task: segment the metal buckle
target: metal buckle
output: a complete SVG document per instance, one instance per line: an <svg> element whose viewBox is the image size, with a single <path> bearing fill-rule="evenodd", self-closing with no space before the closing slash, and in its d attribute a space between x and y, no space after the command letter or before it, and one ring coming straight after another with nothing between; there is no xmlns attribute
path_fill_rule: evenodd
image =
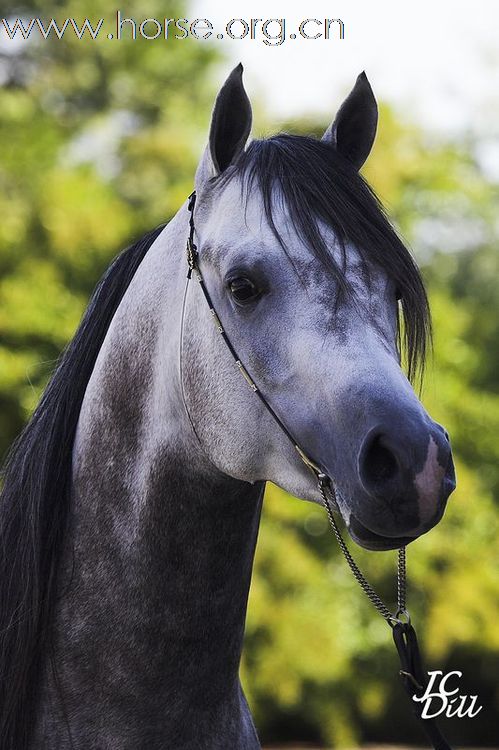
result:
<svg viewBox="0 0 499 750"><path fill-rule="evenodd" d="M319 481L321 481L321 477L325 479L327 477L322 472L319 466L308 457L306 453L298 446L300 445L295 444L295 448L299 455L302 460L307 467L312 470L317 477Z"/></svg>

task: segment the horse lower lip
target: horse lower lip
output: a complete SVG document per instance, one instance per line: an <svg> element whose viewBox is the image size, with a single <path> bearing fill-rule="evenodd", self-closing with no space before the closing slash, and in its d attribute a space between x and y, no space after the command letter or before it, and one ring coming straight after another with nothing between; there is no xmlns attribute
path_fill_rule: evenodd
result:
<svg viewBox="0 0 499 750"><path fill-rule="evenodd" d="M373 532L366 527L351 513L348 529L350 534L356 543L369 549L386 550L398 548L407 545L418 537L412 536L401 536L399 537L385 536Z"/></svg>

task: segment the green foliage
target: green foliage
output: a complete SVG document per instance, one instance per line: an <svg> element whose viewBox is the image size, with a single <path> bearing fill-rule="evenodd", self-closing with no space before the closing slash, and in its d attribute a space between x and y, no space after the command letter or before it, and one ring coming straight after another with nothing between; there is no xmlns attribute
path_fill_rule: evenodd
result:
<svg viewBox="0 0 499 750"><path fill-rule="evenodd" d="M33 408L58 353L72 335L92 287L115 253L128 241L171 216L190 191L195 165L205 134L214 88L210 75L214 49L200 43L77 41L68 37L63 41L30 43L20 52L0 58L8 76L0 97L0 453L5 451ZM483 178L468 148L436 143L383 106L378 141L365 171L424 265L434 314L435 356L427 375L424 400L433 416L447 425L456 451L459 487L440 526L408 549L411 608L432 665L459 669L472 654L472 692L485 693L493 682L499 648L499 578L494 560L499 492L499 360L499 300L496 207L499 189ZM242 677L258 722L267 738L319 740L342 747L361 739L384 740L412 737L405 703L398 710L395 659L389 631L364 599L340 557L321 508L290 498L275 487L267 492L250 601ZM355 552L386 601L393 602L395 554ZM79 3L33 0L22 5L26 14L82 17ZM482 713L481 732L461 721L459 740L485 741L493 719L492 704ZM86 0L84 14L95 19L109 12L102 0ZM145 7L136 0L129 0L126 14L142 19ZM164 16L164 6L157 0L147 3L147 15ZM317 124L293 123L289 130L321 133ZM180 4L168 6L168 15L179 15Z"/></svg>
<svg viewBox="0 0 499 750"><path fill-rule="evenodd" d="M0 62L8 80L0 91L0 214L0 456L4 454L36 403L55 359L73 332L96 281L120 249L148 229L170 218L189 192L214 93L208 74L216 57L212 47L187 40L150 41L125 39L112 42L103 37L79 40L68 31L63 40L42 41L33 33L31 41L18 43L15 53L0 55ZM44 21L74 16L80 24L84 14L94 22L101 17L112 23L115 10L102 0L86 0L83 11L80 3L32 0L9 8L9 16L41 16ZM145 6L136 0L127 3L126 15L141 21ZM156 0L147 3L147 14L161 18L165 15L164 4ZM168 15L182 15L183 6L178 1L168 5Z"/></svg>

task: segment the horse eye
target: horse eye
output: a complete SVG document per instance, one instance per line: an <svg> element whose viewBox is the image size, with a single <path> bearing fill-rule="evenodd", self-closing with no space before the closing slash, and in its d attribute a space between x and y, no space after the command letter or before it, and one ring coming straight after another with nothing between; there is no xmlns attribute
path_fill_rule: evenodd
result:
<svg viewBox="0 0 499 750"><path fill-rule="evenodd" d="M260 293L257 287L250 279L244 278L235 278L229 282L229 288L234 301L240 304L248 303L255 300L259 297Z"/></svg>
<svg viewBox="0 0 499 750"><path fill-rule="evenodd" d="M401 290L397 287L395 290L395 297L397 301L399 301L401 300L403 295L402 294Z"/></svg>

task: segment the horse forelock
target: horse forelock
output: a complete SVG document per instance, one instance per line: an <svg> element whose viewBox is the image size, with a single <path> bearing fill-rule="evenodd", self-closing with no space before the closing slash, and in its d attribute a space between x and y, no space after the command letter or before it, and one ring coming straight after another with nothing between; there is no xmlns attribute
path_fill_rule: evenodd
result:
<svg viewBox="0 0 499 750"><path fill-rule="evenodd" d="M348 161L328 143L311 137L280 134L263 140L253 140L232 166L213 181L214 188L223 187L235 179L240 180L242 204L246 204L256 188L260 194L266 219L283 250L287 255L286 243L279 225L279 217L284 207L294 228L321 268L334 277L338 291L338 301L351 290L345 273L347 248L352 245L360 257L361 266L368 272L372 266L383 271L392 283L400 299L401 327L409 378L414 380L423 373L426 355L431 338L431 321L427 296L420 272L413 257L387 218L383 206L370 186ZM321 224L328 226L335 235L340 252L332 253L321 229Z"/></svg>

